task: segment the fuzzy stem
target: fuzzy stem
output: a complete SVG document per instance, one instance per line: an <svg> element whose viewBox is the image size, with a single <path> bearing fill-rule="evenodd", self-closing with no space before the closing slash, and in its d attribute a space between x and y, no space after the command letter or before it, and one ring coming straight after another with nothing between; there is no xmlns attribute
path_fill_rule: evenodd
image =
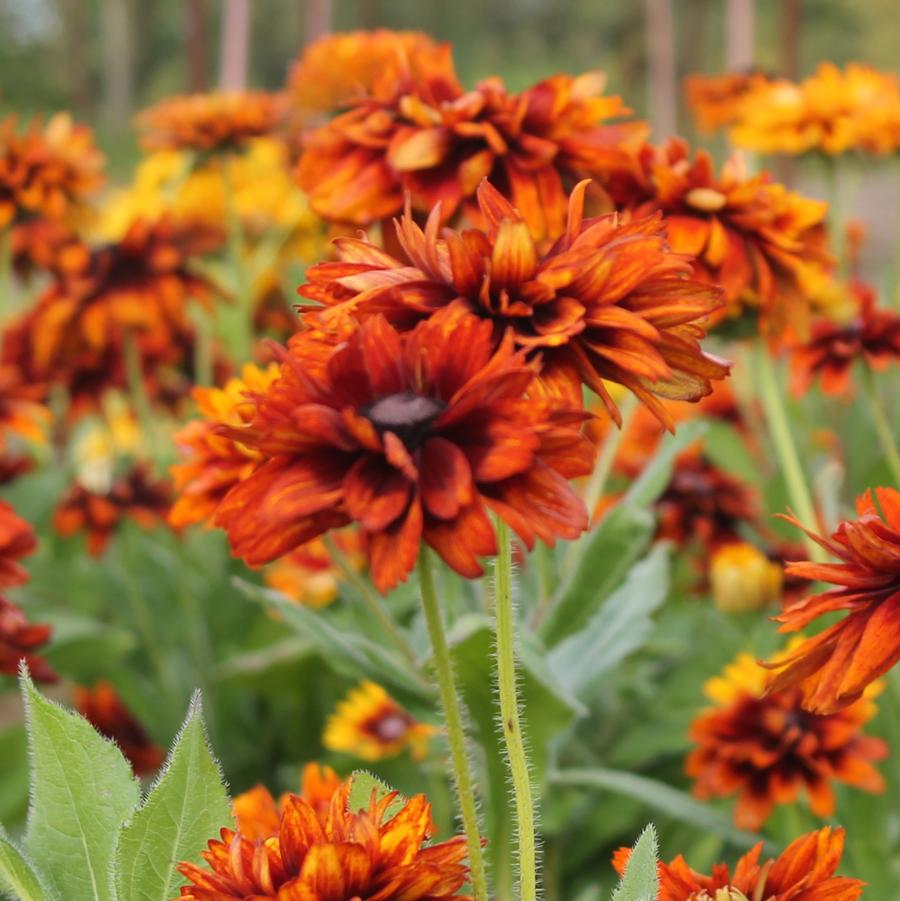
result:
<svg viewBox="0 0 900 901"><path fill-rule="evenodd" d="M516 810L517 835L519 850L519 888L521 901L535 901L537 894L537 857L534 806L528 761L521 726L515 664L515 621L512 594L512 559L509 529L505 522L497 519L498 553L495 566L495 592L497 671L502 728L507 754Z"/></svg>
<svg viewBox="0 0 900 901"><path fill-rule="evenodd" d="M900 453L890 423L880 399L875 381L874 374L868 365L864 365L862 376L863 388L868 401L873 422L881 447L895 483L900 484Z"/></svg>
<svg viewBox="0 0 900 901"><path fill-rule="evenodd" d="M787 413L772 358L764 341L759 341L757 358L759 374L760 397L764 410L768 430L784 475L792 505L802 524L807 528L817 530L817 520L813 503L790 427ZM824 550L809 537L803 536L811 559L820 563L826 559Z"/></svg>
<svg viewBox="0 0 900 901"><path fill-rule="evenodd" d="M466 742L460 703L454 677L451 658L436 592L427 548L422 546L419 556L419 572L424 612L431 642L439 688L447 729L460 813L468 845L472 888L475 901L487 901L488 896L486 873L473 784L466 749Z"/></svg>

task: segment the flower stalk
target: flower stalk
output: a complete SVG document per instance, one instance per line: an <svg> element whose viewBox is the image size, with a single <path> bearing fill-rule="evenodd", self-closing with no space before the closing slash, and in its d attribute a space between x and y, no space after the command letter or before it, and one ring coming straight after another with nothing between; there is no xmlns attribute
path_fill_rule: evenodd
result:
<svg viewBox="0 0 900 901"><path fill-rule="evenodd" d="M515 618L512 594L512 559L509 529L505 522L497 519L498 553L495 565L495 600L497 671L502 730L508 761L514 797L519 853L519 889L521 901L535 901L537 894L537 853L535 827L534 802L528 762L522 730L515 664Z"/></svg>
<svg viewBox="0 0 900 901"><path fill-rule="evenodd" d="M900 484L900 453L891 424L885 411L875 383L874 374L869 366L863 366L862 379L863 390L868 402L873 423L881 448L895 484Z"/></svg>
<svg viewBox="0 0 900 901"><path fill-rule="evenodd" d="M451 754L459 810L468 846L472 888L475 901L488 901L487 880L473 784L466 748L466 739L451 658L435 587L428 549L423 546L420 550L418 565L424 612L432 646L440 696L443 708Z"/></svg>
<svg viewBox="0 0 900 901"><path fill-rule="evenodd" d="M233 328L231 336L233 350L238 360L249 360L252 352L253 328L252 298L249 284L245 274L244 254L244 233L237 202L235 181L232 172L234 155L226 155L223 161L223 177L229 241L228 246L229 263L231 270L231 280L235 296L235 311Z"/></svg>

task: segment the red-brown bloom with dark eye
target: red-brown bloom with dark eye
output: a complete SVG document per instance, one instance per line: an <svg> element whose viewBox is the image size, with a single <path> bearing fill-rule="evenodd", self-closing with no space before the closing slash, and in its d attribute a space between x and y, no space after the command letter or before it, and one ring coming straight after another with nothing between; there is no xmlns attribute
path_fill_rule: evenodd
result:
<svg viewBox="0 0 900 901"><path fill-rule="evenodd" d="M786 658L771 665L776 672L769 691L779 691L796 684L803 690L805 708L818 714L834 713L859 699L868 685L900 661L900 491L892 488L878 488L857 498L857 519L842 522L828 539L803 529L830 554L839 559L839 563L789 562L785 573L815 582L832 583L835 587L790 604L778 618L782 632L797 632L824 615L844 610L848 614L802 644ZM804 528L793 516L784 518L800 528Z"/></svg>
<svg viewBox="0 0 900 901"><path fill-rule="evenodd" d="M707 315L719 307L719 290L689 278L691 260L668 249L663 218L657 216L622 224L615 215L583 219L585 181L570 196L566 232L546 254L540 254L521 215L488 183L483 181L477 195L486 230L440 231L440 211L433 211L423 232L408 214L397 225L403 257L396 258L363 239L338 239L338 261L314 266L299 293L327 305L324 319L382 314L401 328L447 306L469 310L495 325L495 342L509 329L517 346L543 359L542 383L572 403L580 403L582 381L602 398L610 414L618 421L620 415L603 381L618 382L636 394L669 428L674 420L658 398L696 400L711 392L711 380L726 377L730 365L703 352L699 344Z"/></svg>
<svg viewBox="0 0 900 901"><path fill-rule="evenodd" d="M325 219L364 226L401 212L404 192L409 192L414 210L427 213L440 202L444 222L462 212L478 215L473 196L482 178L489 178L519 209L535 240L554 240L565 227L566 192L581 178L592 177L601 185L609 174L634 172L637 152L649 132L642 121L609 125L609 121L630 114L619 98L602 95L606 78L596 71L577 77L556 75L518 94L511 94L499 78L486 79L468 93L459 85L448 46L409 45L366 94L354 100L350 109L307 137L298 169L299 184L310 194L311 207Z"/></svg>
<svg viewBox="0 0 900 901"><path fill-rule="evenodd" d="M733 870L726 864L715 865L710 876L692 869L680 855L669 863L659 863L659 888L658 901L858 901L865 884L859 880L834 875L843 855L845 834L843 829L827 827L797 838L777 858L760 861L763 845L762 841L740 858ZM631 852L629 848L624 848L615 853L613 864L619 872L623 873Z"/></svg>
<svg viewBox="0 0 900 901"><path fill-rule="evenodd" d="M48 662L35 652L50 639L52 629L50 625L29 623L23 611L4 596L0 594L0 675L15 676L18 672L20 664L23 660L27 664L31 677L40 682L56 682L59 678Z"/></svg>
<svg viewBox="0 0 900 901"><path fill-rule="evenodd" d="M136 776L151 776L162 764L165 758L164 750L152 742L145 730L132 713L124 704L113 686L104 680L90 688L79 686L74 687L74 703L80 714L85 717L98 732L116 742L125 757L129 760Z"/></svg>
<svg viewBox="0 0 900 901"><path fill-rule="evenodd" d="M816 377L820 377L821 390L832 396L847 396L851 386L851 377L854 364L861 359L873 369L882 370L892 363L896 364L900 358L900 314L888 308L877 309L874 289L855 279L849 287L857 303L857 314L848 322L823 320L814 324L810 341L793 350L791 360L792 379L791 388L798 397L806 392Z"/></svg>
<svg viewBox="0 0 900 901"><path fill-rule="evenodd" d="M296 339L283 355L282 375L256 400L256 415L247 427L226 430L237 441L264 454L265 460L254 473L233 488L218 508L215 522L226 529L234 552L252 566L267 563L329 529L358 521L366 539L373 582L384 592L406 578L418 556L422 539L462 575L474 578L482 574L481 557L496 553L495 535L486 508L503 517L530 547L538 537L551 545L557 537L576 538L587 525L586 510L566 480L590 471L594 449L579 427L584 416L536 393L536 367L515 350L510 336L495 346L492 323L449 309L401 335L381 317L371 318L333 349L319 373L304 364L305 341Z"/></svg>
<svg viewBox="0 0 900 901"><path fill-rule="evenodd" d="M458 894L468 878L465 840L461 836L442 843L423 846L433 831L429 805L423 794L410 798L392 818L387 811L398 801L392 792L360 811L351 810L349 781L333 795L327 815L319 815L305 799L293 794L284 797L277 834L263 842L224 828L220 840L211 840L203 854L207 868L184 862L178 869L191 883L182 887L180 897L192 901L228 901L234 899L261 901L271 898L286 901L471 901L470 896Z"/></svg>
<svg viewBox="0 0 900 901"><path fill-rule="evenodd" d="M73 485L57 506L54 517L54 526L61 535L67 537L86 531L88 552L94 556L100 556L124 519L130 519L147 529L167 520L171 501L169 488L166 483L155 480L143 464L138 464L127 474L114 480L107 492L93 491L78 483Z"/></svg>

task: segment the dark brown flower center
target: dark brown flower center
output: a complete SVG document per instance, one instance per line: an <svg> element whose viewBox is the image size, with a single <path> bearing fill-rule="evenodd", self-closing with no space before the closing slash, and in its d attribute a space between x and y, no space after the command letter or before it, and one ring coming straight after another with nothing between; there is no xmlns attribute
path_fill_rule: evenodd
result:
<svg viewBox="0 0 900 901"><path fill-rule="evenodd" d="M431 424L444 409L446 405L439 400L415 394L411 392L402 392L380 398L363 410L363 415L371 421L380 434L389 431L397 435L409 450L414 450L419 448L429 433Z"/></svg>
<svg viewBox="0 0 900 901"><path fill-rule="evenodd" d="M402 714L394 713L379 718L371 724L371 730L379 740L387 742L394 741L402 738L408 731L410 724L410 720Z"/></svg>

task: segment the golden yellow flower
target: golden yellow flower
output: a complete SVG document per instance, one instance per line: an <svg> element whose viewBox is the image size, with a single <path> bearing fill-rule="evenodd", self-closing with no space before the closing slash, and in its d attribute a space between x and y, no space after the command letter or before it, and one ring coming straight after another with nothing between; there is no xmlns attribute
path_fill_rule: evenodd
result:
<svg viewBox="0 0 900 901"><path fill-rule="evenodd" d="M366 761L376 761L395 756L408 749L414 760L422 760L427 755L429 739L438 731L435 727L419 722L393 699L381 686L367 680L350 691L345 699L339 703L336 711L328 720L323 737L323 745L330 750L348 753Z"/></svg>
<svg viewBox="0 0 900 901"><path fill-rule="evenodd" d="M769 560L764 553L754 546L745 542L733 542L718 548L712 556L709 575L714 602L720 610L730 613L742 613L761 609L774 602L780 597L783 576L780 564Z"/></svg>

